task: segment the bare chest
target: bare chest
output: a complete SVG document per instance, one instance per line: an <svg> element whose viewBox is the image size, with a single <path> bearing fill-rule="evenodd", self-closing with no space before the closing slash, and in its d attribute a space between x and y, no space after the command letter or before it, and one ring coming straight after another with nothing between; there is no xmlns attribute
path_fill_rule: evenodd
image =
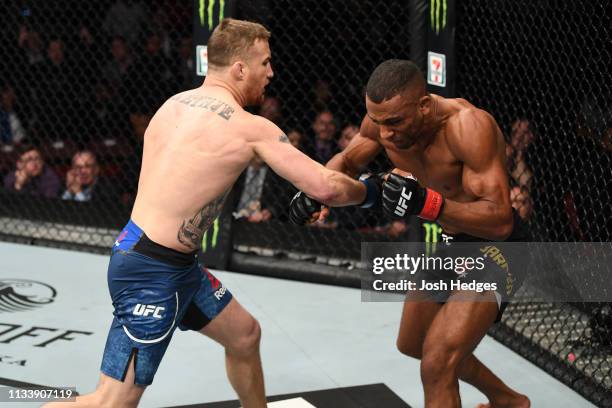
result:
<svg viewBox="0 0 612 408"><path fill-rule="evenodd" d="M431 145L424 151L418 152L413 149L401 150L390 144L384 146L387 154L394 166L402 170L412 173L419 181L422 185L436 190L448 198L453 198L464 194L464 190L462 184L462 178L463 166L445 146L435 145Z"/></svg>

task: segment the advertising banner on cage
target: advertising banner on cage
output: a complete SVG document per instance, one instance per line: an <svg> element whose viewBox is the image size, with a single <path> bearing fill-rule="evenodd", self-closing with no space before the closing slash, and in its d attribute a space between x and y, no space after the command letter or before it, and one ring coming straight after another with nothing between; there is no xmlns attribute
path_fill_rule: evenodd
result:
<svg viewBox="0 0 612 408"><path fill-rule="evenodd" d="M455 38L456 16L457 2L460 0L429 0L429 12L427 16L428 21L427 28L427 60L426 62L428 91L440 95L447 97L455 97Z"/></svg>
<svg viewBox="0 0 612 408"><path fill-rule="evenodd" d="M235 17L236 13L238 0L194 0L193 38L195 65L195 75L200 76L206 76L208 66L207 57L207 49L206 45L211 34L215 27L226 17Z"/></svg>

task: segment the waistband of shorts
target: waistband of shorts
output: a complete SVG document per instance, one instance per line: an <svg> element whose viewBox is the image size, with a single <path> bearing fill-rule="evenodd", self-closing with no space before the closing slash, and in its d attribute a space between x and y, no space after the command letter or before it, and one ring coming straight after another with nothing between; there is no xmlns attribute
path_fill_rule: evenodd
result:
<svg viewBox="0 0 612 408"><path fill-rule="evenodd" d="M530 235L526 224L522 220L518 214L518 213L513 207L512 211L513 215L513 228L512 232L509 237L502 242L525 242L529 241ZM455 235L447 234L453 238L453 242L494 242L492 241L477 237L468 234L460 233Z"/></svg>
<svg viewBox="0 0 612 408"><path fill-rule="evenodd" d="M132 248L132 250L156 260L178 267L188 267L194 264L196 261L197 250L189 253L180 252L174 249L163 246L153 241L144 233Z"/></svg>
<svg viewBox="0 0 612 408"><path fill-rule="evenodd" d="M161 262L178 267L188 267L192 265L196 262L197 251L187 253L181 252L171 248L166 247L151 240L146 234L131 218L118 238L115 244L116 247L125 251L131 250Z"/></svg>

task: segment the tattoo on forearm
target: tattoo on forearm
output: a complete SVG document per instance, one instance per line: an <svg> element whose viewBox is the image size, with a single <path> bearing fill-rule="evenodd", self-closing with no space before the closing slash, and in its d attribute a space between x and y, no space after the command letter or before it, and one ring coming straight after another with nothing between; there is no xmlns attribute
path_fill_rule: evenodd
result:
<svg viewBox="0 0 612 408"><path fill-rule="evenodd" d="M227 193L226 192L200 209L191 219L184 220L178 232L177 237L178 241L187 247L193 250L197 250L200 247L202 238L204 233L212 224L219 215L223 206Z"/></svg>
<svg viewBox="0 0 612 408"><path fill-rule="evenodd" d="M290 141L286 134L283 133L283 134L279 136L279 141L283 143L290 143Z"/></svg>
<svg viewBox="0 0 612 408"><path fill-rule="evenodd" d="M183 95L176 95L170 99L175 101L192 107L204 109L208 111L216 113L224 119L229 120L235 111L235 109L229 105L221 101L211 97L203 96L195 96L191 95L187 96Z"/></svg>

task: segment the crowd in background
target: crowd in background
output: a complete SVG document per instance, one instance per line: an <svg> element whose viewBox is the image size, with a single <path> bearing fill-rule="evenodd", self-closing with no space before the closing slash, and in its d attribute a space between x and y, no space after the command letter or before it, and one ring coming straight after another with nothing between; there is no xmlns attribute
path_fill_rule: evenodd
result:
<svg viewBox="0 0 612 408"><path fill-rule="evenodd" d="M0 170L5 191L66 200L103 202L108 204L129 206L135 197L145 129L156 109L172 94L197 86L202 79L194 79L193 72L191 26L182 24L191 19L190 10L168 1L141 2L126 0L115 0L98 11L99 20L78 19L61 26L47 27L28 23L27 8L20 9L24 17L19 27L14 27L13 43L3 49L4 63L0 63ZM341 95L335 95L331 79L317 79L310 86L310 97L299 112L289 112L281 95L270 94L255 113L264 116L283 129L293 145L315 160L324 164L345 148L359 131L358 112L344 118L336 112ZM506 149L512 204L522 219L529 220L537 210L536 200L546 193L537 189L539 173L533 169L534 145L539 144L533 124L527 118L517 118L506 131L508 144ZM234 216L252 222L287 221L287 204L294 190L255 158L237 185L238 191ZM375 212L346 207L333 211L330 218L314 227L356 229L399 237L408 227L401 222L391 223ZM581 215L576 191L569 188L563 196L563 204L572 234L579 239L589 239L580 221ZM611 128L609 122L600 143L601 152L612 153ZM389 169L392 165L381 155L365 172L376 172Z"/></svg>

